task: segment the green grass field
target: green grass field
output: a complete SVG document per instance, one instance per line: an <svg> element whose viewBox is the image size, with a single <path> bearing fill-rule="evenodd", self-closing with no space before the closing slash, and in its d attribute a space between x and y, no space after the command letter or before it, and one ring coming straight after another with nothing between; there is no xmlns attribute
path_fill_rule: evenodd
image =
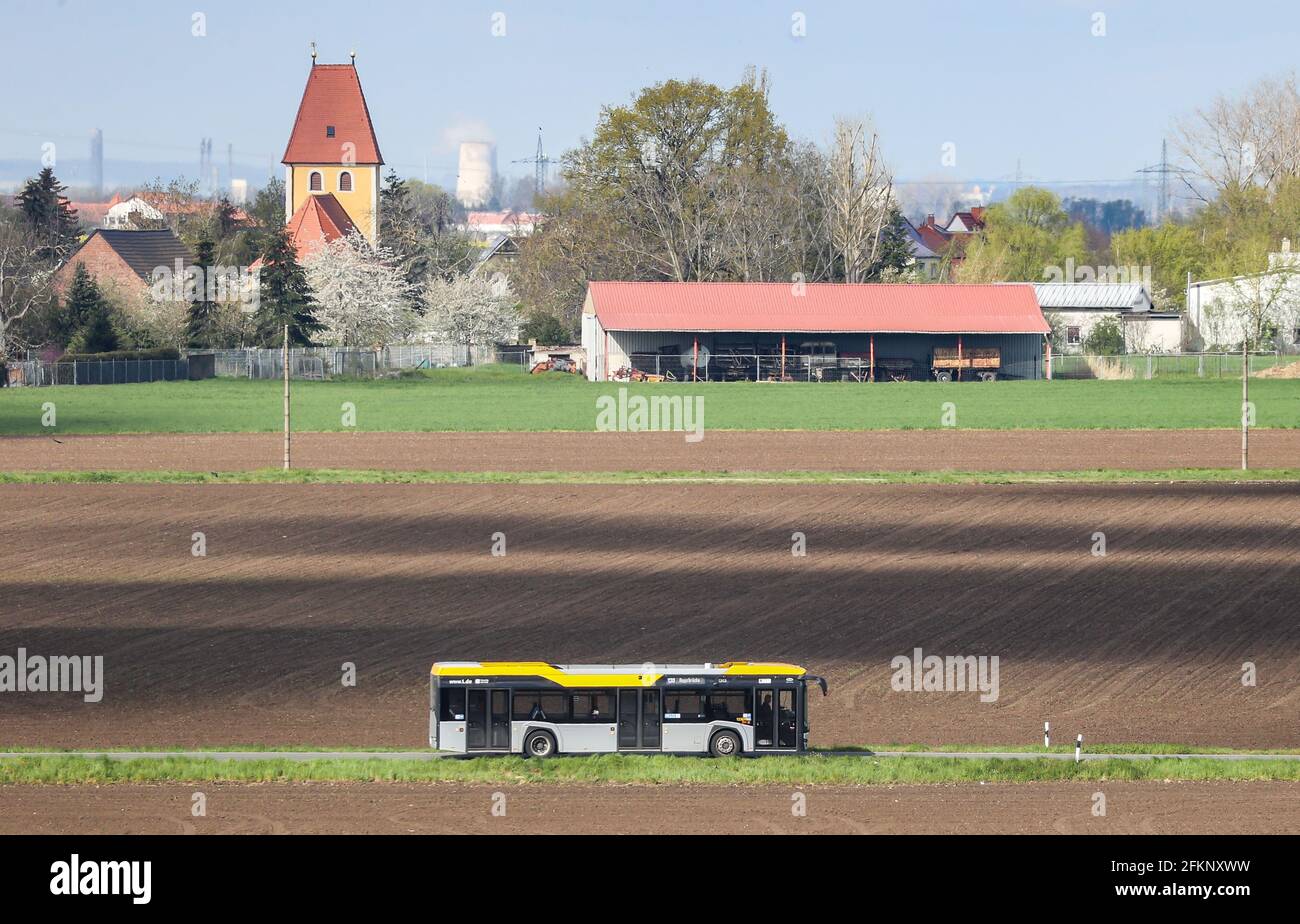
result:
<svg viewBox="0 0 1300 924"><path fill-rule="evenodd" d="M983 383L693 383L625 386L630 394L703 396L705 429L835 430L940 428L944 403L955 404L957 427L981 429L1236 428L1241 418L1239 381L1191 378L1109 381L1072 380ZM343 431L342 404L350 402L356 406L356 429L364 431L464 431L595 430L597 396L617 394L620 386L559 373L530 377L513 367L491 366L437 371L387 380L344 380L294 383L293 414L296 431ZM0 389L0 434L270 432L282 428L282 386L278 381L220 380L103 386ZM1254 379L1250 384L1259 427L1300 427L1300 380ZM46 402L56 406L57 427L41 426Z"/></svg>
<svg viewBox="0 0 1300 924"><path fill-rule="evenodd" d="M527 783L871 785L1096 780L1300 780L1300 762L1262 758L1231 762L1202 759L1101 760L1078 763L1063 760L846 757L781 757L712 759L666 756L613 755L527 760L518 756L426 761L346 759L295 761L268 756L267 760L230 761L184 758L121 761L67 757L12 758L0 762L0 783L89 784L232 781L259 782L297 781Z"/></svg>

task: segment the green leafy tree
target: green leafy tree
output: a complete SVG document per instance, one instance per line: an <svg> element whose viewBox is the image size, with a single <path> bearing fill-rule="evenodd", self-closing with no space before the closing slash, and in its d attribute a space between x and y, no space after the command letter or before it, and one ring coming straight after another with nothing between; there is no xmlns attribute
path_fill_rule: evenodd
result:
<svg viewBox="0 0 1300 924"><path fill-rule="evenodd" d="M574 341L574 332L562 321L553 315L542 313L536 313L527 318L519 333L519 338L522 343L536 340L538 344L550 346L566 344Z"/></svg>
<svg viewBox="0 0 1300 924"><path fill-rule="evenodd" d="M985 228L966 248L964 260L957 274L958 282L977 283L1008 281L1033 282L1056 281L1072 282L1077 280L1064 278L1068 265L1091 265L1092 259L1083 224L1071 222L1058 197L1046 189L1026 187L1016 191L1004 202L990 207L985 214Z"/></svg>
<svg viewBox="0 0 1300 924"><path fill-rule="evenodd" d="M1091 328L1083 344L1084 352L1091 355L1118 355L1125 352L1125 341L1124 332L1120 322L1112 317L1105 317L1097 321Z"/></svg>
<svg viewBox="0 0 1300 924"><path fill-rule="evenodd" d="M214 263L214 244L210 241L202 241L197 245L194 268L197 272L197 288L187 309L186 328L186 339L189 347L204 348L213 346L218 333L219 317L219 306L211 297L209 281Z"/></svg>
<svg viewBox="0 0 1300 924"><path fill-rule="evenodd" d="M77 213L64 195L66 187L57 180L52 168L45 167L38 176L25 182L15 201L24 220L41 242L44 258L52 262L58 262L76 250L79 237Z"/></svg>
<svg viewBox="0 0 1300 924"><path fill-rule="evenodd" d="M269 247L265 252L259 278L259 304L255 319L255 338L263 347L275 347L283 342L285 324L289 327L289 343L294 346L313 346L312 338L322 327L314 315L314 302L304 270L298 262L294 246L285 227L281 227L271 235Z"/></svg>
<svg viewBox="0 0 1300 924"><path fill-rule="evenodd" d="M409 283L418 284L431 279L449 279L472 268L476 249L466 235L458 230L457 224L464 220L464 211L450 195L439 187L416 180L403 179L390 169L380 193L380 245L391 252Z"/></svg>

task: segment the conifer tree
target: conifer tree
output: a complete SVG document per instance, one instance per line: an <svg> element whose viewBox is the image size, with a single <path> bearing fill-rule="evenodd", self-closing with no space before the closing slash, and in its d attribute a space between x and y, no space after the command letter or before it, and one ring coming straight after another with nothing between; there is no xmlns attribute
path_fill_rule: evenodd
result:
<svg viewBox="0 0 1300 924"><path fill-rule="evenodd" d="M269 245L262 258L263 264L260 270L259 306L255 318L255 337L263 347L277 347L283 342L284 325L289 324L289 343L294 346L313 346L312 336L322 328L314 313L315 305L304 270L298 262L295 247L285 226L270 235Z"/></svg>
<svg viewBox="0 0 1300 924"><path fill-rule="evenodd" d="M45 167L38 176L25 183L15 200L26 223L38 237L42 245L42 257L56 263L76 250L79 234L77 214L63 194L67 187L60 183L50 167Z"/></svg>

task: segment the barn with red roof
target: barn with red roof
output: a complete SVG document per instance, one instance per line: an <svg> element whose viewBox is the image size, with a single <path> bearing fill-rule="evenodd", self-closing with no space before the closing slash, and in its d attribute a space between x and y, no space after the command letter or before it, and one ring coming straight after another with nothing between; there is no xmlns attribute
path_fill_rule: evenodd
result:
<svg viewBox="0 0 1300 924"><path fill-rule="evenodd" d="M1032 285L960 285L609 281L589 283L582 318L582 342L587 354L587 375L595 381L653 378L723 381L966 379L1031 379L1043 377L1048 328Z"/></svg>

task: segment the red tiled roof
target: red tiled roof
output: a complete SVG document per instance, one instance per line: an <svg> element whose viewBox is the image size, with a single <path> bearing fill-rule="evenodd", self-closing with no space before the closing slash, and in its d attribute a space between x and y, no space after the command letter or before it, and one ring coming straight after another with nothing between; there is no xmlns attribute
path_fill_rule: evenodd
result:
<svg viewBox="0 0 1300 924"><path fill-rule="evenodd" d="M350 142L355 146L355 164L383 164L362 88L354 64L338 65L315 65L311 68L292 132L282 162L286 164L337 164L343 161L344 145ZM333 138L327 135L327 126L333 126L335 131Z"/></svg>
<svg viewBox="0 0 1300 924"><path fill-rule="evenodd" d="M918 234L925 246L938 253L942 253L947 247L950 241L950 236L932 225L923 223L917 227Z"/></svg>
<svg viewBox="0 0 1300 924"><path fill-rule="evenodd" d="M596 316L606 330L633 331L873 332L882 333L1049 333L1032 285L884 284L807 284L800 296L790 283L589 282L588 290Z"/></svg>
<svg viewBox="0 0 1300 924"><path fill-rule="evenodd" d="M472 228L481 225L519 225L536 224L539 217L538 213L510 210L502 211L471 211L467 212L466 225Z"/></svg>
<svg viewBox="0 0 1300 924"><path fill-rule="evenodd" d="M355 226L340 203L329 193L317 195L310 195L293 215L286 225L290 239L293 243L299 261L306 259L322 244L332 242L355 230ZM252 267L256 268L263 263L260 258Z"/></svg>

